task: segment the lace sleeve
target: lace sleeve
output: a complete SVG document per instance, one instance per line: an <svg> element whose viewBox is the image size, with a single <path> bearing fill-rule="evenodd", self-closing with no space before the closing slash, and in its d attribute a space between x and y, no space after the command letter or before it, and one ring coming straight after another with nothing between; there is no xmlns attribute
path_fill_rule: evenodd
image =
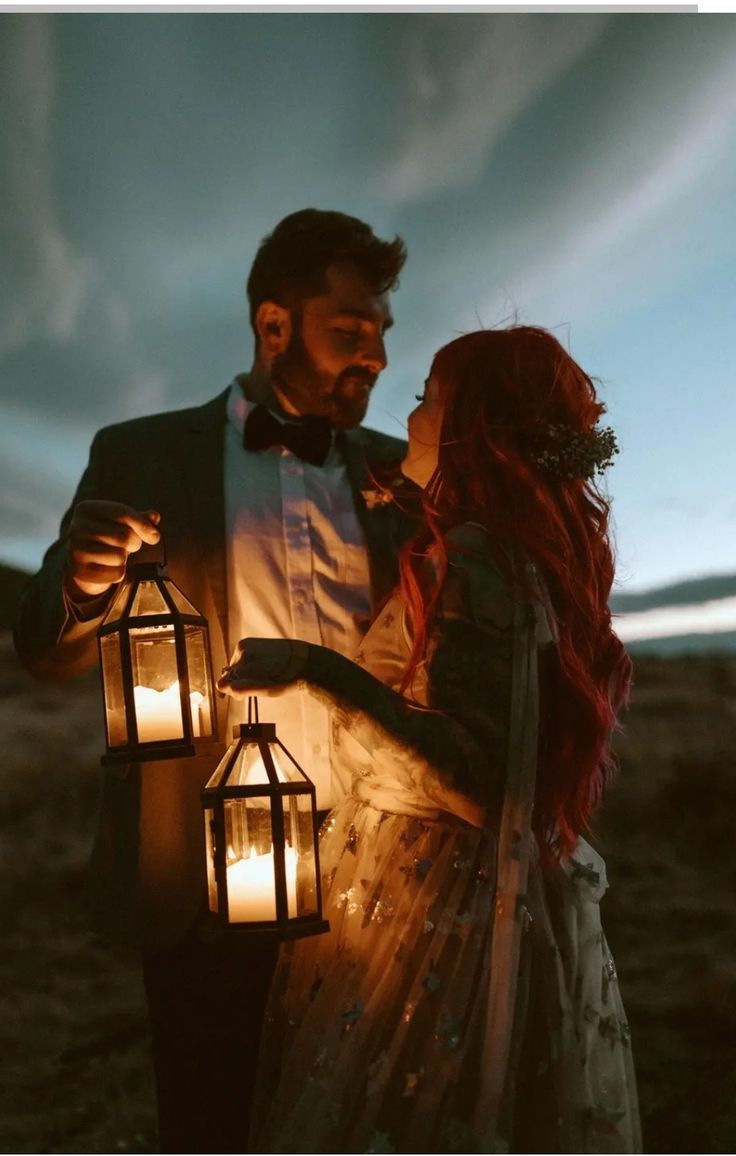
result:
<svg viewBox="0 0 736 1156"><path fill-rule="evenodd" d="M505 764L510 706L513 635L513 601L489 553L485 532L460 528L447 537L450 563L426 653L427 708L421 707L385 686L370 673L327 648L312 646L302 675L310 685L340 707L339 721L368 752L392 743L409 754L414 776L419 776L423 790L442 805L448 791L459 792L484 806L495 803Z"/></svg>

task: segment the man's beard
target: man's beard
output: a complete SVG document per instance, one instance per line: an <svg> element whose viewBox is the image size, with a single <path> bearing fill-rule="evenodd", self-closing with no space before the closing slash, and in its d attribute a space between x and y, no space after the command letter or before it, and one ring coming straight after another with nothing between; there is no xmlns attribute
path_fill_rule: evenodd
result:
<svg viewBox="0 0 736 1156"><path fill-rule="evenodd" d="M349 366L336 377L319 369L304 346L300 331L295 329L287 349L275 358L272 365L272 375L275 385L301 415L317 415L326 417L334 429L349 429L358 426L366 414L371 390L377 376L359 365Z"/></svg>

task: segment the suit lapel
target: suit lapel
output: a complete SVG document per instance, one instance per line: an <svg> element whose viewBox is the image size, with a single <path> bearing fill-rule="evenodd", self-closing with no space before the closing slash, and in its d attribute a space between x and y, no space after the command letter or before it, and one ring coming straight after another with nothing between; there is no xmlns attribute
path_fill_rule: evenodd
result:
<svg viewBox="0 0 736 1156"><path fill-rule="evenodd" d="M357 516L365 534L368 552L373 606L377 607L396 584L398 555L400 548L411 529L411 524L393 503L379 504L369 510L364 494L381 490L373 472L393 465L398 466L397 443L392 440L387 450L387 440L369 430L359 427L339 434L339 447L343 455L353 491Z"/></svg>
<svg viewBox="0 0 736 1156"><path fill-rule="evenodd" d="M184 483L188 491L191 513L191 537L206 573L211 595L222 636L223 649L227 651L227 610L224 477L224 431L228 390L193 413L187 434L188 446Z"/></svg>

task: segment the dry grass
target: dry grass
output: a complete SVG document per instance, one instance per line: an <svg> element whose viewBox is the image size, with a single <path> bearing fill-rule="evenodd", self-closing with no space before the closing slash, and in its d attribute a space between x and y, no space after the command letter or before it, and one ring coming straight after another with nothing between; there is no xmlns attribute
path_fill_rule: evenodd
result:
<svg viewBox="0 0 736 1156"><path fill-rule="evenodd" d="M599 821L599 845L608 859L611 888L604 907L604 923L618 962L623 992L631 1024L647 1152L732 1153L736 1148L736 858L733 849L733 818L736 813L736 658L719 657L691 659L639 659L633 705L618 744L623 771Z"/></svg>
<svg viewBox="0 0 736 1156"><path fill-rule="evenodd" d="M638 660L635 704L619 742L624 770L597 825L597 840L607 857L612 885L604 907L604 921L617 959L634 1038L647 1152L728 1152L736 1150L736 913L736 866L731 831L736 805L736 659ZM0 961L3 1011L0 1040L3 1067L0 1151L22 1153L103 1153L156 1151L151 1074L141 986L134 959L109 950L86 931L83 902L85 866L94 827L101 734L99 691L96 679L54 688L35 683L16 664L8 636L0 636L0 723L5 742L0 778L0 810L3 826L0 879L4 936Z"/></svg>
<svg viewBox="0 0 736 1156"><path fill-rule="evenodd" d="M96 677L60 687L36 683L17 665L8 634L0 636L0 727L4 740L4 757L0 769L0 816L3 822L0 849L0 902L3 913L3 949L0 959L1 1002L0 1053L3 1057L0 1122L0 1151L18 1153L151 1152L156 1150L152 1081L142 989L135 959L107 948L86 930L84 887L97 803L101 726L100 690Z"/></svg>
<svg viewBox="0 0 736 1156"><path fill-rule="evenodd" d="M646 1150L661 1153L732 1153L736 1148L736 860L733 848L733 820L736 809L736 662L735 658L639 659L633 707L618 745L624 770L599 823L601 848L608 858L612 886L604 908L604 919L618 962L637 1061Z"/></svg>

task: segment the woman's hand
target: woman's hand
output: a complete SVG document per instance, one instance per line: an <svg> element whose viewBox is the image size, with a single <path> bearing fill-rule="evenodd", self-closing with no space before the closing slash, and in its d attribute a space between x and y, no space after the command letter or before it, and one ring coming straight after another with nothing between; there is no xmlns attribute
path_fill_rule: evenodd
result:
<svg viewBox="0 0 736 1156"><path fill-rule="evenodd" d="M243 698L256 692L268 695L278 695L300 677L308 656L309 644L301 641L284 639L245 638L238 643L231 658L229 666L225 667L217 681L217 690L237 698Z"/></svg>

